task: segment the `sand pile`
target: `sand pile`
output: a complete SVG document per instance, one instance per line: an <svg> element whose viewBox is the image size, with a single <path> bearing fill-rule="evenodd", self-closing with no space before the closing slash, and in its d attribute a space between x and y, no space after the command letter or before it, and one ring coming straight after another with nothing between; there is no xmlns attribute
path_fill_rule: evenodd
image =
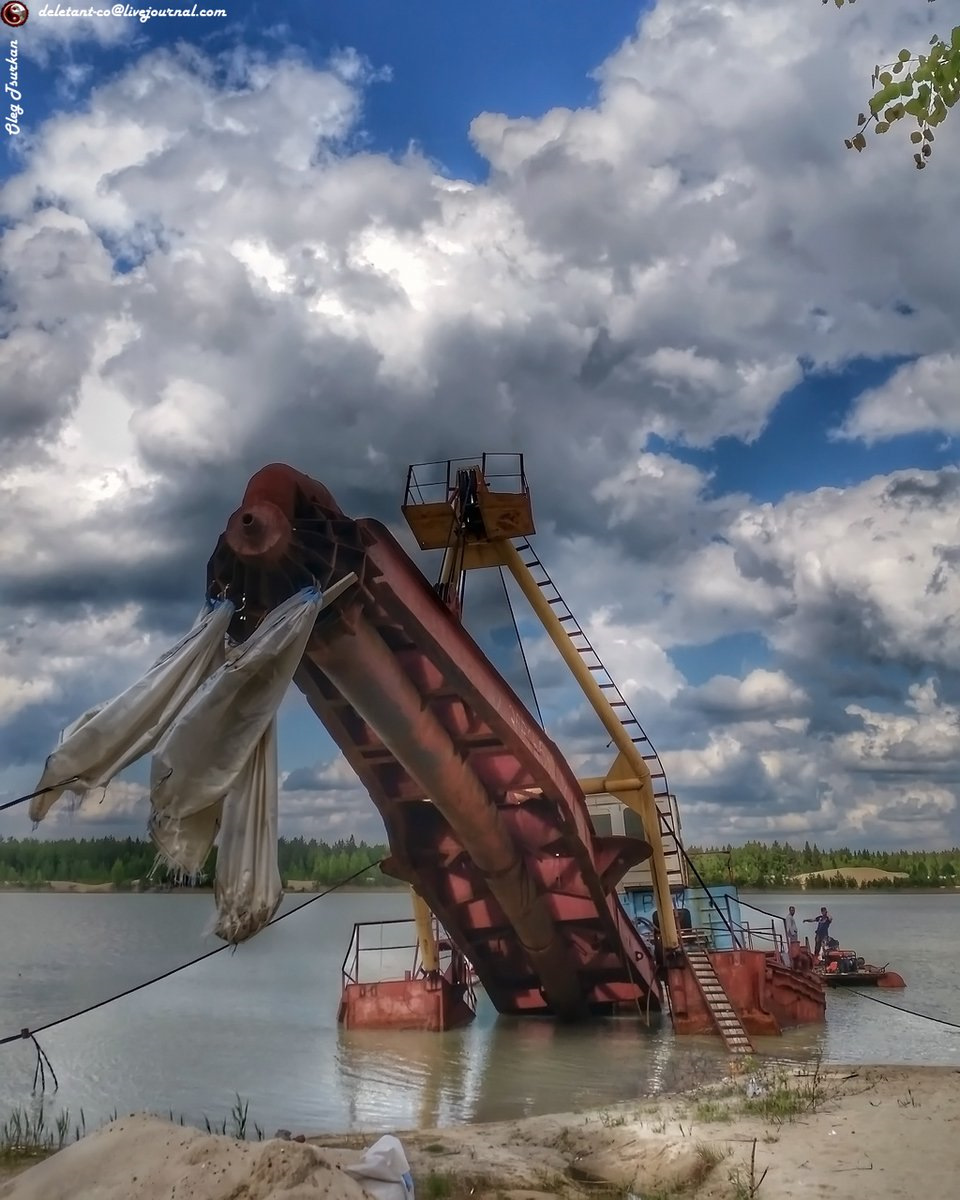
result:
<svg viewBox="0 0 960 1200"><path fill-rule="evenodd" d="M320 1200L370 1200L360 1184L340 1169L342 1154L291 1141L241 1142L187 1128L148 1116L135 1116L116 1121L40 1163L0 1188L0 1200Z"/></svg>

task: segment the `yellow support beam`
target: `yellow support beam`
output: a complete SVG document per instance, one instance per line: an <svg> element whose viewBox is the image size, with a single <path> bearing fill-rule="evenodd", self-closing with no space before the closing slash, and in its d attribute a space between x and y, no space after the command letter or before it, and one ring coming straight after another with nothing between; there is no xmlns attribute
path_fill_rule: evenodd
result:
<svg viewBox="0 0 960 1200"><path fill-rule="evenodd" d="M427 973L436 973L439 969L439 954L437 944L434 935L432 913L429 907L416 891L411 888L411 897L419 947L420 964Z"/></svg>
<svg viewBox="0 0 960 1200"><path fill-rule="evenodd" d="M644 786L640 779L634 778L615 779L600 777L586 777L578 781L582 791L587 796L593 796L605 794L616 795L621 792L629 792L642 790Z"/></svg>
<svg viewBox="0 0 960 1200"><path fill-rule="evenodd" d="M658 813L649 770L642 756L559 619L511 542L499 540L496 544L503 565L507 567L597 714L639 786L622 790L623 797L631 797L627 804L641 815L646 839L653 851L651 862L662 943L667 951L680 946L667 873Z"/></svg>

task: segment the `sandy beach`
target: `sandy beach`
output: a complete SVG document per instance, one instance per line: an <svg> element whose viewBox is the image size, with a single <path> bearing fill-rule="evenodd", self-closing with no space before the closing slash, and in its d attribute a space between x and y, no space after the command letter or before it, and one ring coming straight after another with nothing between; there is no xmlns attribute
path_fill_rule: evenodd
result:
<svg viewBox="0 0 960 1200"><path fill-rule="evenodd" d="M960 1073L956 1069L865 1067L836 1073L767 1064L733 1075L727 1083L678 1096L588 1112L533 1118L516 1122L398 1133L409 1157L419 1200L541 1200L545 1197L660 1200L668 1196L712 1200L796 1200L813 1197L913 1200L921 1189L925 1200L953 1200L960 1157ZM332 1135L297 1141L240 1142L184 1128L153 1117L123 1118L39 1163L0 1163L0 1200L290 1200L326 1195L329 1200L363 1200L363 1188L342 1171L377 1135Z"/></svg>

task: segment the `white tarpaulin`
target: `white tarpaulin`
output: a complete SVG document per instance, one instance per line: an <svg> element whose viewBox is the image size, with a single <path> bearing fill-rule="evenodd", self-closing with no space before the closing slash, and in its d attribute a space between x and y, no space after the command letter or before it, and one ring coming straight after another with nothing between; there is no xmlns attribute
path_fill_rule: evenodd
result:
<svg viewBox="0 0 960 1200"><path fill-rule="evenodd" d="M206 608L190 632L170 650L160 657L139 681L111 701L87 711L63 732L59 746L48 758L36 791L70 780L69 785L32 798L28 813L35 823L43 819L65 791L81 797L92 789L104 786L117 774L153 749L182 708L207 677L224 662L224 639L234 608L228 601Z"/></svg>
<svg viewBox="0 0 960 1200"><path fill-rule="evenodd" d="M323 602L318 590L306 588L267 615L250 639L237 649L194 695L156 748L151 766L151 837L167 865L188 878L198 874L220 832L215 888L218 916L215 933L234 943L251 937L271 919L283 895L277 862L278 816L276 713L298 666Z"/></svg>
<svg viewBox="0 0 960 1200"><path fill-rule="evenodd" d="M151 766L151 803L155 813L181 818L202 811L222 800L235 784L258 742L268 729L296 671L323 602L317 588L304 589L269 613L254 633L194 695L155 749Z"/></svg>
<svg viewBox="0 0 960 1200"><path fill-rule="evenodd" d="M217 920L212 932L226 941L236 944L252 937L272 919L282 899L283 889L278 864L278 766L276 724L274 719L261 739L234 787L223 802L215 881Z"/></svg>
<svg viewBox="0 0 960 1200"><path fill-rule="evenodd" d="M308 587L269 613L246 642L226 653L225 636L234 606L224 602L205 612L192 631L154 665L140 681L110 703L86 713L67 730L57 751L48 759L40 787L76 778L65 790L82 792L108 783L119 771L152 750L150 834L162 861L182 876L198 876L219 834L215 892L218 913L213 932L228 942L240 942L253 936L271 920L283 896L278 864L278 779L276 714L300 661L324 600L317 589ZM34 800L30 815L41 820L62 792L56 791ZM356 579L350 575L339 590Z"/></svg>

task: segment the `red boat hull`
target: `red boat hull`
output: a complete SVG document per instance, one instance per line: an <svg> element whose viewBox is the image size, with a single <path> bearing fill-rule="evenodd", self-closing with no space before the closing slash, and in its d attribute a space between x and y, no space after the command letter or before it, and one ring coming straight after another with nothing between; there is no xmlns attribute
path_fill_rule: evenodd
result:
<svg viewBox="0 0 960 1200"><path fill-rule="evenodd" d="M825 1019L826 1001L822 983L816 971L796 966L787 967L778 956L761 950L709 950L708 956L733 1008L748 1033L763 1036L777 1036L786 1028L821 1022ZM715 1021L691 973L684 966L668 968L668 983L674 1027L679 1034L715 1033Z"/></svg>

